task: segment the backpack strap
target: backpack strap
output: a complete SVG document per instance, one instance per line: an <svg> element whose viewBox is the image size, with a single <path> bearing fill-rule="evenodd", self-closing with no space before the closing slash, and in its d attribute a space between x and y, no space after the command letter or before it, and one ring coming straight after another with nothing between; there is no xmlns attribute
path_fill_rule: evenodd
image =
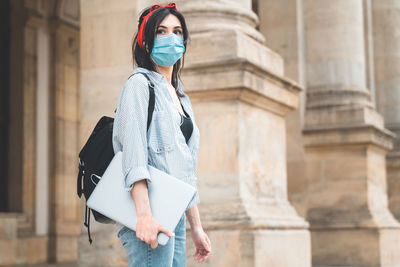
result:
<svg viewBox="0 0 400 267"><path fill-rule="evenodd" d="M151 81L147 74L142 72L138 72L141 73L147 78L150 95L148 110L148 114L147 129L147 131L149 127L151 122L155 104L155 98L154 85ZM92 239L90 233L90 214L91 210L86 203L85 214L85 220L84 224L87 228L88 232L89 243L92 244ZM78 195L80 198L82 194L82 190L81 186L82 180L84 173L84 167L80 160L79 162L79 166L78 183L78 187L77 189ZM137 73L133 73L128 79L133 75ZM116 113L116 108L115 111Z"/></svg>
<svg viewBox="0 0 400 267"><path fill-rule="evenodd" d="M87 227L88 231L88 235L89 243L92 244L92 241L90 233L90 215L91 209L89 208L88 207L86 203L85 214L85 220L84 225Z"/></svg>
<svg viewBox="0 0 400 267"><path fill-rule="evenodd" d="M148 110L148 114L147 129L148 131L151 122L155 104L155 98L154 85L146 73L142 72L139 72L135 73L134 73L129 76L128 79L135 74L140 73L144 75L148 81L148 85L150 96ZM117 109L114 110L115 114Z"/></svg>

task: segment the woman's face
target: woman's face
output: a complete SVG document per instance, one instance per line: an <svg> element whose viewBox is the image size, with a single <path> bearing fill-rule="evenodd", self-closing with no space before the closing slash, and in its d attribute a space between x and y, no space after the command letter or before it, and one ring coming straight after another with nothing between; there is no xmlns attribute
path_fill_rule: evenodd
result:
<svg viewBox="0 0 400 267"><path fill-rule="evenodd" d="M180 21L179 20L177 17L171 14L169 14L162 20L156 31L156 37L164 35L173 33L177 35L178 36L182 36L183 38L183 33Z"/></svg>

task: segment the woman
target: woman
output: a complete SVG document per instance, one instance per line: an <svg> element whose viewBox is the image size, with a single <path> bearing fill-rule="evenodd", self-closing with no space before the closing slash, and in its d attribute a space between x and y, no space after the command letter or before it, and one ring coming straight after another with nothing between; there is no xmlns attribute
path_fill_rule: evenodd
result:
<svg viewBox="0 0 400 267"><path fill-rule="evenodd" d="M138 219L135 231L117 223L118 235L127 253L127 258L130 266L186 266L186 215L190 224L191 237L196 248L194 259L199 262L206 260L211 254L211 243L201 224L197 205L200 201L197 192L187 207L173 233L166 229L152 217L149 202L147 184L152 181L147 168L149 164L170 174L196 187L196 178L197 154L199 146L200 134L195 119L190 99L183 91L179 76L189 35L184 18L173 3L164 6L154 5L144 10L140 16L138 30L132 45L133 58L138 66L124 85L119 98L113 131L113 141L114 153L123 150L123 165L126 190L130 191L135 203ZM154 84L155 98L155 105L152 120L147 132L147 123L149 96L148 83L142 72L147 74ZM157 245L157 234L161 231L171 237L165 246Z"/></svg>

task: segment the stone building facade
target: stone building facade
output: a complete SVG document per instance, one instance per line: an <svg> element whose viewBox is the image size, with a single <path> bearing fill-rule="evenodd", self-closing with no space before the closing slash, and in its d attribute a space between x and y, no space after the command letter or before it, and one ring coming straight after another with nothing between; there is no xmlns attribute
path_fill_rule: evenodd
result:
<svg viewBox="0 0 400 267"><path fill-rule="evenodd" d="M213 255L202 265L209 266L295 266L400 266L400 1L394 0L176 0L177 7L185 16L191 36L182 76L185 91L191 98L201 134L198 167L199 210L202 223L212 242ZM137 26L138 14L149 4L167 2L140 0L7 0L0 3L2 40L0 48L2 89L0 95L0 266L52 262L74 262L80 266L127 266L125 254L113 226L91 222L93 243L89 245L83 221L84 202L76 196L77 155L100 116L112 116L122 85L133 70L130 47ZM197 265L192 257L195 251L188 231L187 240L188 267Z"/></svg>

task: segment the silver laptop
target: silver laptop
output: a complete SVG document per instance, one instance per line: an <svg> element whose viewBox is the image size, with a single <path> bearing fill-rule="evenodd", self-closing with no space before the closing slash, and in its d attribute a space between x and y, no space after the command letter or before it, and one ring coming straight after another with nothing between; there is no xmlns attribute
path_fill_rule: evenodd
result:
<svg viewBox="0 0 400 267"><path fill-rule="evenodd" d="M136 229L137 220L135 204L130 192L124 189L124 176L122 170L122 151L118 151L115 155L91 195L87 201L87 206L135 231ZM172 232L174 232L179 221L193 197L197 189L190 185L152 166L148 165L151 178L149 185L148 191L151 210L153 216L159 223ZM164 245L168 242L169 238L165 233L159 232L157 238L159 244Z"/></svg>

